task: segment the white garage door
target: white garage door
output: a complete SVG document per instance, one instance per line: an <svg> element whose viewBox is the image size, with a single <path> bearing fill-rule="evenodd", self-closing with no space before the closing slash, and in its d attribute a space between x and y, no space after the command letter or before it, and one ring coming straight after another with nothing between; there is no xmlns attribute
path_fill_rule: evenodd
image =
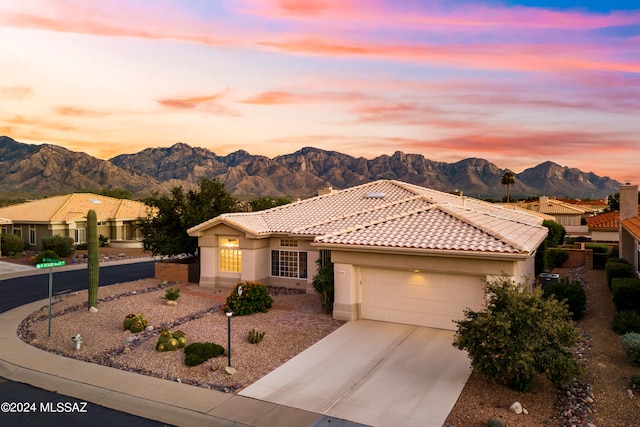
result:
<svg viewBox="0 0 640 427"><path fill-rule="evenodd" d="M484 307L484 283L480 276L459 275L363 268L362 272L363 318L368 319L454 330L457 326L451 321L462 319L466 308L478 310Z"/></svg>

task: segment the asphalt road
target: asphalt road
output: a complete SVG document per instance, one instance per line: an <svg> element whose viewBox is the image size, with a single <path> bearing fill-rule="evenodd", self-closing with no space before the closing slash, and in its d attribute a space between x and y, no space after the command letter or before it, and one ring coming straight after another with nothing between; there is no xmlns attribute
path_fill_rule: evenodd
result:
<svg viewBox="0 0 640 427"><path fill-rule="evenodd" d="M165 424L117 411L45 390L0 378L0 426L56 427L109 426L113 425L147 427L165 426ZM49 294L49 272L43 270L43 274L4 280L0 280L0 313L31 302L47 298ZM114 266L100 267L100 286L105 286L154 276L154 261ZM83 269L63 272L54 272L52 276L53 293L69 290L74 291L86 289L87 283L87 271Z"/></svg>

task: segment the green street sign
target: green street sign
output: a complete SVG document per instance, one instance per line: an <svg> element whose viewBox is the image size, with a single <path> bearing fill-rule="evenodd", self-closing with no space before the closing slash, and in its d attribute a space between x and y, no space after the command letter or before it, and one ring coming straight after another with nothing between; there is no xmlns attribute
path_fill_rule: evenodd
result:
<svg viewBox="0 0 640 427"><path fill-rule="evenodd" d="M54 267L63 266L65 265L65 261L64 260L60 261L57 261L57 260L53 262L47 262L36 264L36 267L37 269Z"/></svg>
<svg viewBox="0 0 640 427"><path fill-rule="evenodd" d="M42 261L44 263L58 262L59 260L56 258L43 258Z"/></svg>

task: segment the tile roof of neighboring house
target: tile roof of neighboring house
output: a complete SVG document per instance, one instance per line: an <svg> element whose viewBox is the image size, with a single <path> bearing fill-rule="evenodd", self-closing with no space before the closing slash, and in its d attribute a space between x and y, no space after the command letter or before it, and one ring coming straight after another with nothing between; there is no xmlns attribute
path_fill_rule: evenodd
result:
<svg viewBox="0 0 640 427"><path fill-rule="evenodd" d="M555 216L546 214L544 213L535 211L519 206L519 203L499 203L503 208L516 211L530 214L539 217L543 220L550 220L555 222L557 219Z"/></svg>
<svg viewBox="0 0 640 427"><path fill-rule="evenodd" d="M629 231L630 233L634 235L636 239L640 240L640 213L639 216L638 216L624 220L621 222L623 227Z"/></svg>
<svg viewBox="0 0 640 427"><path fill-rule="evenodd" d="M95 211L99 221L118 219L123 220L132 220L147 216L147 206L143 203L131 200L114 198L90 193L75 193L71 194L51 197L0 208L0 215L9 218L15 222L30 223L65 223L86 217L87 212L91 209Z"/></svg>
<svg viewBox="0 0 640 427"><path fill-rule="evenodd" d="M546 236L547 229L541 226L542 219L530 214L508 210L497 205L466 197L461 197L393 180L381 180L258 212L224 214L190 229L189 234L195 236L213 226L223 223L257 236L286 235L315 237L316 244L351 245L377 247L475 251L501 253L527 253L536 248Z"/></svg>
<svg viewBox="0 0 640 427"><path fill-rule="evenodd" d="M0 217L0 224L10 224L13 222L9 219L8 219Z"/></svg>
<svg viewBox="0 0 640 427"><path fill-rule="evenodd" d="M519 205L526 209L551 215L582 215L585 213L585 209L566 203L553 199L540 198L542 199L536 202L524 202Z"/></svg>
<svg viewBox="0 0 640 427"><path fill-rule="evenodd" d="M610 211L612 212L607 212L587 218L587 224L589 228L600 229L619 229L620 225L620 211ZM639 206L638 214L640 215L640 208Z"/></svg>

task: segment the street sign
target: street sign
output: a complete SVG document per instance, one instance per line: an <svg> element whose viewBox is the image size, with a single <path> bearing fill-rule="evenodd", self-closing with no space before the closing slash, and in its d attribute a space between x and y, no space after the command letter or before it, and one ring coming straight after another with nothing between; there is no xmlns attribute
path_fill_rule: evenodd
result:
<svg viewBox="0 0 640 427"><path fill-rule="evenodd" d="M57 260L53 262L47 262L36 264L36 267L37 269L54 267L63 266L65 265L65 261L64 260L60 261L57 261Z"/></svg>
<svg viewBox="0 0 640 427"><path fill-rule="evenodd" d="M55 262L60 261L56 258L44 258L43 257L42 262L47 263L51 262Z"/></svg>

